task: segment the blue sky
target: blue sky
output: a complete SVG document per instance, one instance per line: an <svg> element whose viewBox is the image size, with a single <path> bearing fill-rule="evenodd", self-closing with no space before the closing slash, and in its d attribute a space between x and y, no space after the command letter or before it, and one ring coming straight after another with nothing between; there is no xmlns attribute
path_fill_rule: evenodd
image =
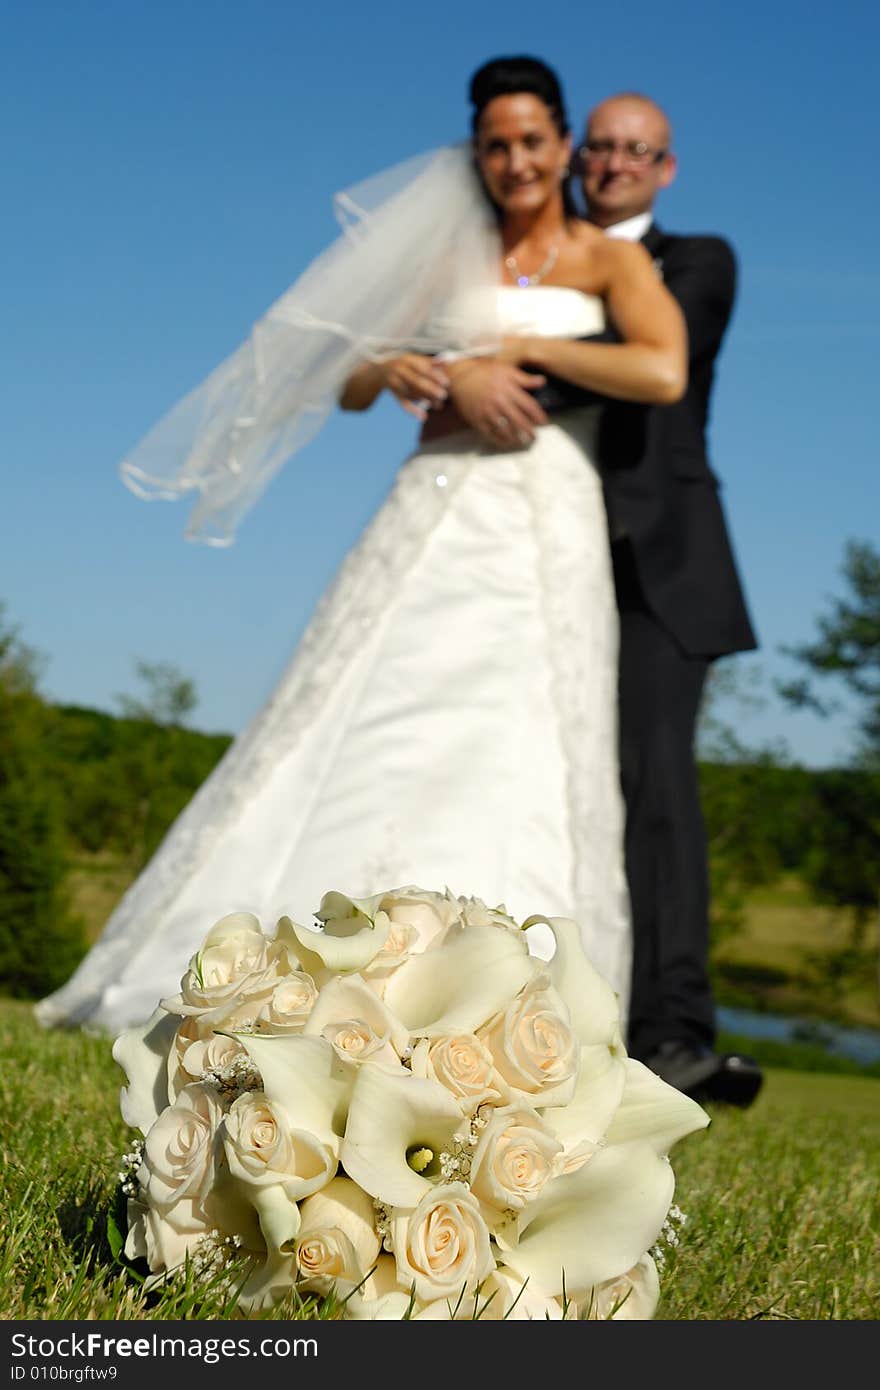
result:
<svg viewBox="0 0 880 1390"><path fill-rule="evenodd" d="M736 245L741 267L740 295L719 370L710 442L762 651L727 664L767 702L749 713L738 700L726 706L746 742L784 744L792 758L814 766L840 761L852 744L846 714L828 722L788 711L772 694L773 677L795 673L778 648L811 637L817 611L838 591L845 540L880 540L875 444L880 276L877 260L876 99L869 66L880 23L869 3L632 3L625 7L520 3L360 6L121 0L110 3L8 3L0 68L4 191L0 241L4 274L3 543L0 549L0 595L25 639L47 657L43 688L53 698L106 708L136 687L135 660L172 661L198 683L197 726L235 732L257 711L284 667L319 595L385 493L414 438L414 422L388 401L364 416L337 416L268 491L228 551L184 542L187 504L141 503L117 480L117 463L153 422L244 338L253 322L336 232L330 203L334 191L407 156L467 135L469 73L488 57L522 51L543 56L561 75L574 124L598 99L623 88L647 90L671 112L681 173L657 205L658 219L671 230L722 232Z"/></svg>

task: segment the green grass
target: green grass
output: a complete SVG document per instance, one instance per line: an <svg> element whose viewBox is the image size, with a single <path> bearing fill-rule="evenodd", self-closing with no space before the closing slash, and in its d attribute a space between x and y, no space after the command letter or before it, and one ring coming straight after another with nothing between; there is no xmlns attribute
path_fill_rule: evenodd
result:
<svg viewBox="0 0 880 1390"><path fill-rule="evenodd" d="M709 1129L684 1141L673 1153L678 1203L689 1217L679 1247L671 1252L665 1273L658 1317L666 1319L771 1319L778 1320L877 1319L880 1306L880 1081L858 1077L819 1075L770 1070L758 1101L747 1111L715 1109Z"/></svg>
<svg viewBox="0 0 880 1390"><path fill-rule="evenodd" d="M748 1111L714 1109L709 1128L684 1140L673 1152L677 1202L689 1218L662 1274L659 1318L669 1320L860 1320L880 1317L880 1081L771 1069L759 1099ZM0 1003L0 1167L4 1218L0 1238L0 1319L219 1319L237 1316L225 1290L191 1282L149 1294L112 1257L106 1236L106 1219L113 1202L119 1158L131 1138L117 1110L122 1073L111 1059L108 1040L73 1032L44 1032L34 1023L29 1005L6 1001ZM300 1318L319 1315L314 1307L285 1305L267 1316Z"/></svg>

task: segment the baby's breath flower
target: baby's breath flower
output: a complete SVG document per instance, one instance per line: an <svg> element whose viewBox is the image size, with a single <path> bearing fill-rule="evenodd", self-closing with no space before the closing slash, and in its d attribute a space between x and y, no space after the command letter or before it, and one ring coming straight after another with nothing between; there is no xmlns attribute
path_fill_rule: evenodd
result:
<svg viewBox="0 0 880 1390"><path fill-rule="evenodd" d="M441 1151L439 1158L441 1175L445 1181L459 1181L465 1183L469 1180L472 1161L472 1151L477 1141L470 1129L468 1135L462 1138L457 1137L453 1141L450 1150Z"/></svg>
<svg viewBox="0 0 880 1390"><path fill-rule="evenodd" d="M390 1215L387 1207L379 1199L373 1198L373 1205L375 1216L375 1228L384 1249L388 1252L392 1252L393 1248Z"/></svg>
<svg viewBox="0 0 880 1390"><path fill-rule="evenodd" d="M673 1204L669 1209L657 1241L650 1253L660 1273L664 1270L667 1262L668 1251L678 1246L680 1242L680 1230L688 1222L688 1217L677 1204Z"/></svg>
<svg viewBox="0 0 880 1390"><path fill-rule="evenodd" d="M130 1151L121 1155L121 1167L118 1173L118 1179L122 1192L129 1197L135 1197L138 1191L137 1171L141 1164L144 1146L144 1139L139 1136L133 1139Z"/></svg>
<svg viewBox="0 0 880 1390"><path fill-rule="evenodd" d="M205 1276L218 1273L227 1267L242 1246L242 1238L239 1234L227 1235L217 1229L202 1234L195 1244L191 1259L194 1272L199 1275Z"/></svg>
<svg viewBox="0 0 880 1390"><path fill-rule="evenodd" d="M241 1095L262 1089L262 1077L248 1055L243 1053L237 1055L223 1067L204 1071L200 1079L215 1088L222 1103L229 1106Z"/></svg>

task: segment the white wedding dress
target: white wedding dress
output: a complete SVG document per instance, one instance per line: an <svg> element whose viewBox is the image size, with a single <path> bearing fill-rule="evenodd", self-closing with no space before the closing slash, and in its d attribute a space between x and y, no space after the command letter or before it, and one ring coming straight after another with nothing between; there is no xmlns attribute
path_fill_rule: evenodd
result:
<svg viewBox="0 0 880 1390"><path fill-rule="evenodd" d="M147 1018L161 997L175 993L191 956L214 921L233 910L251 910L270 931L282 913L309 924L324 892L332 889L358 897L410 883L503 904L519 920L536 913L576 918L589 956L626 1002L630 955L628 904L623 866L623 807L618 778L616 724L617 620L602 491L593 456L597 409L566 412L540 429L532 446L512 453L494 450L466 431L421 448L403 464L391 493L341 567L268 703L234 743L172 827L151 862L123 897L100 937L66 985L36 1006L44 1024L78 1023L113 1032ZM602 302L561 286L498 289L506 330L574 337L597 332L603 325Z"/></svg>

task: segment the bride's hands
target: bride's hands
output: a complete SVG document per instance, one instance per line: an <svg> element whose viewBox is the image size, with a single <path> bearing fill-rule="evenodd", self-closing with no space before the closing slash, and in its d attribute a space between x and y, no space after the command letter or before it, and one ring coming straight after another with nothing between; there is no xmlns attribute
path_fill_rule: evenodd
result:
<svg viewBox="0 0 880 1390"><path fill-rule="evenodd" d="M439 409L446 403L449 383L444 365L430 356L414 353L404 353L380 362L363 362L354 368L344 385L339 397L341 409L359 411L369 409L383 390L388 389L407 411L423 422L427 419L429 411Z"/></svg>
<svg viewBox="0 0 880 1390"><path fill-rule="evenodd" d="M423 421L427 418L428 410L442 407L447 400L449 383L447 373L443 365L431 357L414 353L405 353L377 365L384 385L408 412Z"/></svg>
<svg viewBox="0 0 880 1390"><path fill-rule="evenodd" d="M472 360L449 366L449 396L464 420L492 444L500 448L524 447L533 441L536 428L548 422L543 409L530 393L545 384L546 377L523 370L511 360L502 360L502 354L514 355L513 340L506 340L498 357Z"/></svg>

